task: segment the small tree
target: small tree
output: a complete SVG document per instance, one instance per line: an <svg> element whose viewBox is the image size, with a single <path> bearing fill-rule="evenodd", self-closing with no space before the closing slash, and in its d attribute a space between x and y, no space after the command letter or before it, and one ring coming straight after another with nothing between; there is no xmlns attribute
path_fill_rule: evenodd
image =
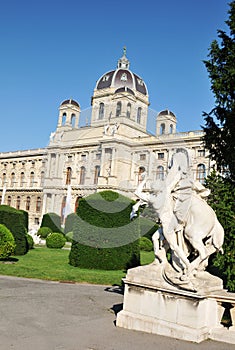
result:
<svg viewBox="0 0 235 350"><path fill-rule="evenodd" d="M13 254L16 246L14 238L10 230L4 225L0 224L0 257L1 259L5 259L9 258L9 256Z"/></svg>
<svg viewBox="0 0 235 350"><path fill-rule="evenodd" d="M63 248L66 242L66 239L63 234L59 233L53 233L49 235L48 235L46 239L46 245L48 248L52 248L59 249Z"/></svg>

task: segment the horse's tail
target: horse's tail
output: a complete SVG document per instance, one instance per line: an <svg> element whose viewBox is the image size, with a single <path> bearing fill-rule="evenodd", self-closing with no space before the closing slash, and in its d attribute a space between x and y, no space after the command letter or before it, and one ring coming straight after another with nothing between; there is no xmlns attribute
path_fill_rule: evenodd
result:
<svg viewBox="0 0 235 350"><path fill-rule="evenodd" d="M218 252L219 250L223 255L223 250L222 248L224 240L224 230L222 226L216 217L214 226L211 232L212 242L212 243Z"/></svg>

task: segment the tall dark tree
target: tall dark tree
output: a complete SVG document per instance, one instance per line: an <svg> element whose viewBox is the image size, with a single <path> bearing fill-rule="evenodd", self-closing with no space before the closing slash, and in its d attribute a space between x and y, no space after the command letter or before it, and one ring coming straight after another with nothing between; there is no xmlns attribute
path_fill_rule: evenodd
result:
<svg viewBox="0 0 235 350"><path fill-rule="evenodd" d="M204 140L206 148L209 150L211 159L215 160L217 169L222 172L226 169L227 173L232 181L235 181L235 1L232 1L229 5L229 19L224 22L228 25L229 29L228 33L222 30L218 30L219 41L215 40L211 43L208 56L210 59L204 62L208 72L211 83L211 89L215 98L215 106L210 113L204 113L205 121L205 127L203 127L205 133Z"/></svg>

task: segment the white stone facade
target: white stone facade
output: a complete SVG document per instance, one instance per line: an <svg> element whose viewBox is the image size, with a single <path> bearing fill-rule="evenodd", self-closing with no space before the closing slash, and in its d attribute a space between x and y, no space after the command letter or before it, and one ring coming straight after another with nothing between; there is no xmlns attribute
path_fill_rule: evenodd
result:
<svg viewBox="0 0 235 350"><path fill-rule="evenodd" d="M202 140L203 132L199 130L181 133L176 132L177 121L175 115L167 110L160 112L156 117L156 135L147 132L147 123L149 100L147 88L144 81L129 69L129 62L124 52L116 69L105 74L97 81L93 95L90 119L86 126L79 126L81 112L79 103L71 99L63 101L60 106L56 131L51 133L49 145L43 149L0 153L0 193L2 202L29 212L29 224L31 228L39 224L44 213L49 212L54 212L61 215L66 199L68 184L72 186L72 211L76 208L79 198L104 189L110 189L131 197L137 185L140 172L143 166L151 179L163 178L166 173L172 154L176 148L187 148L191 153L192 162L191 166L195 177L202 181L210 171L210 161L203 147Z"/></svg>

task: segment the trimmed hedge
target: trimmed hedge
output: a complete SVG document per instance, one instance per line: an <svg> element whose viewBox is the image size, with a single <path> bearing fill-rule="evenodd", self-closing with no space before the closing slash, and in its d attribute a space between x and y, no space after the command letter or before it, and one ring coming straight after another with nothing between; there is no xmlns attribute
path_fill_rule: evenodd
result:
<svg viewBox="0 0 235 350"><path fill-rule="evenodd" d="M77 215L76 213L73 213L69 214L66 218L64 230L64 234L66 235L68 233L73 231L73 226L75 222Z"/></svg>
<svg viewBox="0 0 235 350"><path fill-rule="evenodd" d="M14 251L16 246L14 237L13 236L11 232L5 225L1 224L0 225L0 258L2 259L6 259L13 254Z"/></svg>
<svg viewBox="0 0 235 350"><path fill-rule="evenodd" d="M28 243L26 235L27 235L26 218L26 216L22 210L16 210L16 209L6 205L0 205L0 224L4 225L10 230L14 237L16 246L14 252L15 255L23 255L27 253L28 251Z"/></svg>
<svg viewBox="0 0 235 350"><path fill-rule="evenodd" d="M130 213L134 202L128 198L111 191L103 191L89 196L80 200L76 218L73 227L73 239L69 258L69 262L72 266L76 266L84 268L92 268L109 270L126 269L140 265L139 233L140 235L138 220L130 221Z"/></svg>
<svg viewBox="0 0 235 350"><path fill-rule="evenodd" d="M63 234L59 233L53 233L49 235L48 235L46 239L46 245L48 248L52 248L59 249L63 248L66 242L66 239Z"/></svg>
<svg viewBox="0 0 235 350"><path fill-rule="evenodd" d="M33 237L29 234L26 235L29 249L33 249L34 247L34 242Z"/></svg>
<svg viewBox="0 0 235 350"><path fill-rule="evenodd" d="M43 227L39 228L39 229L37 233L38 236L43 239L46 239L49 234L53 233L51 229L52 228L46 227Z"/></svg>
<svg viewBox="0 0 235 350"><path fill-rule="evenodd" d="M139 241L140 249L141 251L145 251L149 252L153 250L153 244L151 240L149 238L145 237L141 237Z"/></svg>
<svg viewBox="0 0 235 350"><path fill-rule="evenodd" d="M58 214L54 213L47 213L43 215L42 224L41 222L41 227L49 227L52 231L53 232L58 232L63 233L63 230L61 226L61 218Z"/></svg>

